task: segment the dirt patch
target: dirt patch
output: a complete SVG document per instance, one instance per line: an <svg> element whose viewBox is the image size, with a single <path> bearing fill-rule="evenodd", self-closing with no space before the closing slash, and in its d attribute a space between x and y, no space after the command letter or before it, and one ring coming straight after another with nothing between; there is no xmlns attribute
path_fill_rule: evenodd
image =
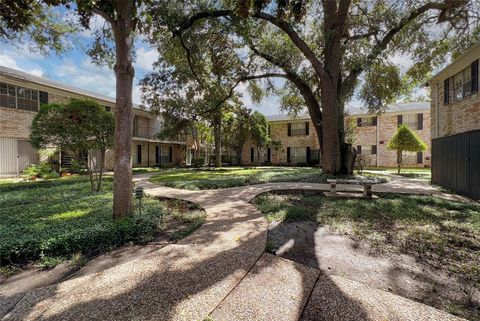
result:
<svg viewBox="0 0 480 321"><path fill-rule="evenodd" d="M435 269L406 254L392 253L379 251L371 245L357 240L348 232L341 234L325 226L321 226L312 221L278 222L273 221L270 225L266 250L280 256L319 269L327 275L337 275L361 282L373 287L392 292L403 296L473 320L480 320L480 312L478 308L478 296L474 297L474 305L467 305L465 299L467 288L455 278L439 269Z"/></svg>

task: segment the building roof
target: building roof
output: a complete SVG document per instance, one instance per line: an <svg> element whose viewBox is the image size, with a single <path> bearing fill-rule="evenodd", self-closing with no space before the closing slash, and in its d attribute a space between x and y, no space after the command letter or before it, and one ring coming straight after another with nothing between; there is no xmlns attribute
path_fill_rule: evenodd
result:
<svg viewBox="0 0 480 321"><path fill-rule="evenodd" d="M91 91L86 90L76 87L65 84L57 81L51 80L47 78L37 76L18 70L2 66L0 66L0 74L10 77L18 79L27 81L38 84L73 93L97 99L113 103L114 104L116 103L116 99L109 96L104 95ZM140 109L141 105L134 104L134 108Z"/></svg>
<svg viewBox="0 0 480 321"><path fill-rule="evenodd" d="M443 75L450 72L453 69L455 69L455 66L459 63L466 57L472 54L476 51L480 49L480 43L477 43L477 44L471 47L465 52L453 61L438 72L427 81L426 85L430 84L433 81Z"/></svg>
<svg viewBox="0 0 480 321"><path fill-rule="evenodd" d="M391 113L395 113L413 111L426 110L430 110L430 102L410 102L412 103L393 104L388 106L387 109L386 114ZM310 119L309 114L302 114L295 117L285 114L281 115L274 115L266 116L267 121L270 122L288 121L295 120L301 120ZM365 115L369 113L366 109L358 108L351 108L348 112L351 116L358 115Z"/></svg>
<svg viewBox="0 0 480 321"><path fill-rule="evenodd" d="M278 115L270 115L266 116L267 121L270 122L280 121L299 120L308 119L310 118L309 114L304 114L298 115L295 117L285 114L282 114Z"/></svg>

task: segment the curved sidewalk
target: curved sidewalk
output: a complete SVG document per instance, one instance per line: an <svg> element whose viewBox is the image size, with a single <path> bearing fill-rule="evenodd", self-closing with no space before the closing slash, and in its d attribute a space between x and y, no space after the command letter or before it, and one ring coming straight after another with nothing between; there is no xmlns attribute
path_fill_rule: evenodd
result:
<svg viewBox="0 0 480 321"><path fill-rule="evenodd" d="M249 201L258 194L272 190L328 190L328 184L288 183L274 183L231 188L219 190L195 191L180 190L151 184L146 179L151 175L137 175L137 186L144 186L149 195L184 199L198 203L207 212L207 222L193 234L176 244L170 245L137 259L100 272L28 292L2 320L202 320L209 314L220 316L229 314L227 307L236 307L235 298L248 296L250 292L260 296L269 289L261 285L275 284L277 291L269 294L264 303L273 302L270 306L262 305L263 309L271 311L259 319L268 320L273 315L275 320L292 320L298 317L305 307L314 303L315 294L326 290L322 285L326 283L330 287L338 281L346 294L350 284L348 280L325 280L309 272L293 263L281 261L275 257L263 257L267 236L268 224L261 214ZM442 197L453 197L427 186L413 183L406 188L390 183L375 186L374 192L394 192L436 194ZM295 312L292 318L274 312L279 298L284 299L282 287L290 289L298 287L303 296L303 300L289 299ZM455 320L453 316L421 304L410 301L411 316L441 316L440 320ZM362 187L350 185L338 185L338 191L358 191ZM283 272L292 270L281 283L271 281ZM239 284L251 284L244 295ZM369 293L355 286L360 301L362 293ZM301 276L306 273L310 275L307 283ZM227 320L247 320L240 317ZM371 320L375 320L377 315L373 314ZM333 310L338 302L333 302ZM383 296L376 294L377 299Z"/></svg>

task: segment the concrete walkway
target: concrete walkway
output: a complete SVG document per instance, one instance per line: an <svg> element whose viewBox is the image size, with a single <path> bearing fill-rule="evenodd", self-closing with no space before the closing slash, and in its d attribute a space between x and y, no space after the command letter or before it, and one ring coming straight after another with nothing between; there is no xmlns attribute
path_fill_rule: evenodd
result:
<svg viewBox="0 0 480 321"><path fill-rule="evenodd" d="M268 224L261 214L249 201L258 194L272 190L328 190L328 184L288 183L274 183L231 188L220 190L194 191L180 190L151 184L146 179L152 174L142 174L135 177L138 186L144 186L149 195L184 199L198 204L204 208L207 214L207 222L193 234L177 243L165 247L134 260L113 267L106 270L28 292L2 320L202 320L209 314L216 320L297 320L302 315L305 320L457 320L454 316L427 306L378 290L369 288L343 278L333 278L319 275L319 271L281 258L264 254L267 237ZM405 181L400 184L393 182L375 186L374 191L379 192L417 193L432 194L451 199L459 197L442 193L427 185ZM360 191L361 186L339 185L338 191Z"/></svg>

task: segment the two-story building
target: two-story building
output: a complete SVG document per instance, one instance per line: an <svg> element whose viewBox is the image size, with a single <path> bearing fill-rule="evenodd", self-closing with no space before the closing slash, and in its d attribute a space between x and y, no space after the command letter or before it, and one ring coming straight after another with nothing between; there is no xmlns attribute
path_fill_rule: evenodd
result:
<svg viewBox="0 0 480 321"><path fill-rule="evenodd" d="M442 185L457 192L475 199L480 199L480 113L479 72L480 44L477 44L431 78L428 82L431 92L432 170L432 182Z"/></svg>
<svg viewBox="0 0 480 321"><path fill-rule="evenodd" d="M260 154L260 163L258 159L257 147L250 142L245 145L242 151L242 164L246 165L261 164L283 165L296 164L310 164L314 165L319 163L319 146L315 128L309 116L307 115L300 115L294 119L286 115L277 115L273 116L266 116L269 125L268 129L271 140L270 145L262 150Z"/></svg>
<svg viewBox="0 0 480 321"><path fill-rule="evenodd" d="M359 154L365 161L368 166L387 167L395 167L397 164L397 152L387 149L387 145L389 141L396 133L398 126L402 125L406 125L422 139L427 145L427 150L423 152L408 152L403 155L402 161L405 166L422 167L429 167L431 163L430 142L430 102L416 102L410 103L390 105L385 113L374 115L366 113L354 112L346 118L352 118L354 128L353 132L354 146Z"/></svg>
<svg viewBox="0 0 480 321"><path fill-rule="evenodd" d="M29 144L30 127L35 114L43 103L58 102L65 102L72 98L91 99L104 106L107 110L115 112L115 99L110 97L87 91L13 69L0 66L0 175L5 176L17 175L29 165L39 161L38 152ZM142 166L181 165L185 163L186 142L184 137L168 141L162 141L156 138L156 134L161 130L162 123L160 118L153 117L139 106L135 106L134 111L133 142L132 159L134 166ZM113 149L107 152L105 164L107 170L113 170ZM59 154L59 162L68 165L72 157L66 150Z"/></svg>
<svg viewBox="0 0 480 321"><path fill-rule="evenodd" d="M426 102L417 102L415 103L401 104L388 106L386 113L375 115L359 112L355 112L347 116L346 123L353 120L355 127L353 131L354 140L353 144L357 151L365 160L368 166L389 167L395 167L397 163L396 152L386 148L388 142L394 135L399 125L403 124L407 125L421 138L426 142L428 147L425 152L413 153L407 153L403 159L405 165L419 167L429 166L431 158L430 151L430 104ZM320 150L315 127L308 115L301 115L293 119L287 115L278 115L276 116L267 116L271 141L270 145L262 150L260 154L260 163L278 165L319 164ZM258 163L257 149L252 143L248 143L243 147L242 160L243 165L250 165Z"/></svg>

